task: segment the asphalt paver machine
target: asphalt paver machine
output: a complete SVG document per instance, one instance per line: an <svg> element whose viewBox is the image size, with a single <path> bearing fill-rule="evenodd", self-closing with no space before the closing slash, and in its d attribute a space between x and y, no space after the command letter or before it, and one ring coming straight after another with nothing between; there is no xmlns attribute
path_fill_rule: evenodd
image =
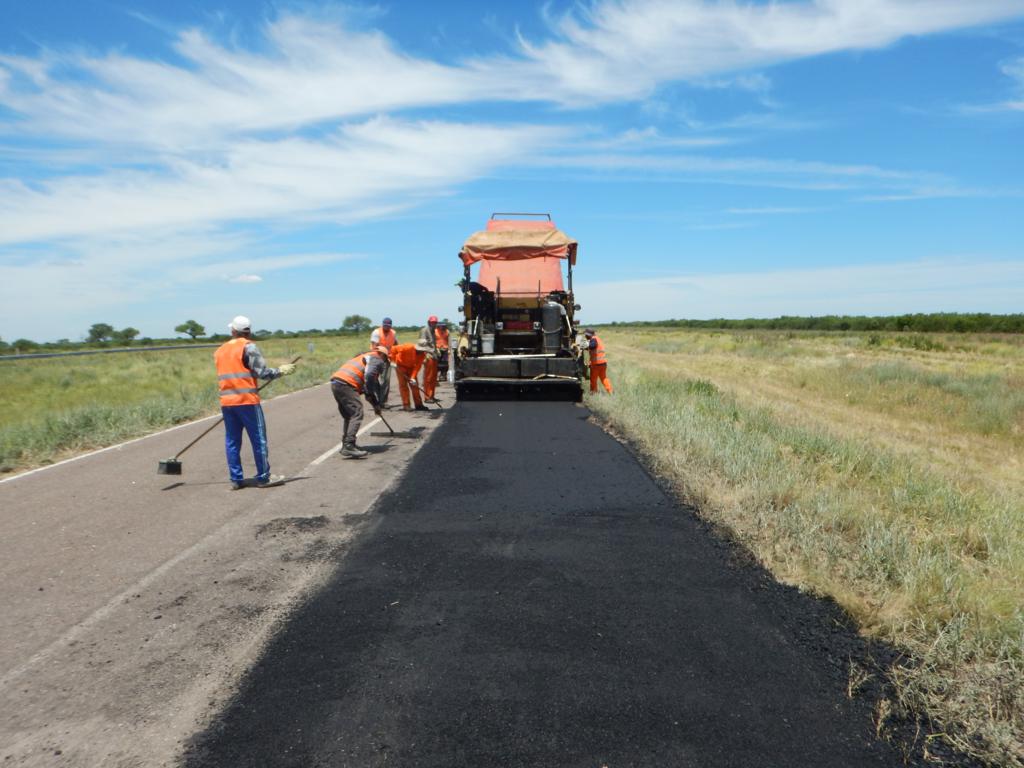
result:
<svg viewBox="0 0 1024 768"><path fill-rule="evenodd" d="M493 213L485 229L469 236L459 253L465 272L460 285L463 296L463 319L455 352L455 386L458 399L582 399L584 363L574 316L581 307L575 303L571 281L577 253L577 242L558 229L549 214Z"/></svg>

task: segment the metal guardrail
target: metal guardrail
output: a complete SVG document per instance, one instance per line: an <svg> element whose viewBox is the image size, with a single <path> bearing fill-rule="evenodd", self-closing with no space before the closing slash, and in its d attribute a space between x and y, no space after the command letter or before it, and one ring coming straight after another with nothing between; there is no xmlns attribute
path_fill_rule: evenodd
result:
<svg viewBox="0 0 1024 768"><path fill-rule="evenodd" d="M30 353L26 354L0 355L0 362L12 360L34 359L102 354L140 352L163 351L186 349L203 349L220 347L220 344L183 344L151 347L105 349L95 349L65 352Z"/></svg>

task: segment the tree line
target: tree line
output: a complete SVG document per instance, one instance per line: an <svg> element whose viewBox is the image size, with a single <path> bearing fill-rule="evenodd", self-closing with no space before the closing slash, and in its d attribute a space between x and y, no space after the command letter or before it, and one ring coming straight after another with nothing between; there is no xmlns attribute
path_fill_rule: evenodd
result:
<svg viewBox="0 0 1024 768"><path fill-rule="evenodd" d="M926 333L930 332L949 333L1024 333L1024 314L954 313L918 313L889 316L862 316L840 315L812 316L782 316L774 318L718 319L700 320L676 319L651 321L611 322L614 327L662 327L708 329L750 329L836 331L877 331Z"/></svg>
<svg viewBox="0 0 1024 768"><path fill-rule="evenodd" d="M201 341L215 343L227 340L230 336L226 333L207 334L205 327L192 318L174 327L174 332L188 337L188 339L139 337L140 331L132 327L117 329L109 323L95 323L88 329L82 341L74 341L65 338L52 342L37 342L23 337L10 342L0 339L0 354L30 353L37 351L59 351L85 348L104 348L114 346L147 346L157 343L162 344L170 342L180 343L184 341L196 342ZM367 332L375 326L369 317L355 314L346 316L339 328L319 329L315 328L295 331L275 330L255 330L252 335L257 338L290 338ZM396 326L397 330L415 331L415 327L403 328Z"/></svg>
<svg viewBox="0 0 1024 768"><path fill-rule="evenodd" d="M675 319L652 321L611 322L612 327L658 327L737 330L785 330L941 333L1024 333L1024 314L954 313L918 313L889 316L862 316L840 315L734 319L721 318L705 320ZM170 339L137 338L140 332L132 327L117 329L106 323L96 323L90 327L82 342L74 342L68 339L42 343L22 338L9 343L0 338L0 355L41 350L71 350L83 347L107 347L112 345L141 346L171 341L182 342L182 338ZM291 338L368 332L375 324L369 317L355 314L345 317L340 327L328 329L282 330L256 330L253 335L257 338ZM174 331L189 337L188 341L220 342L230 337L225 333L207 334L204 326L191 319L175 326ZM416 330L415 325L397 330Z"/></svg>

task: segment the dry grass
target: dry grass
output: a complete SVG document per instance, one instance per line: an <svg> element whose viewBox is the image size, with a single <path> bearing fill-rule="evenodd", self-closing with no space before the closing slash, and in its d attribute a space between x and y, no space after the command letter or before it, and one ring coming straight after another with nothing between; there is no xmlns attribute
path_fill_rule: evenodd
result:
<svg viewBox="0 0 1024 768"><path fill-rule="evenodd" d="M1024 449L1024 342L1014 337L955 337L921 340L917 337L856 335L832 336L780 332L724 333L648 329L605 332L616 396L589 398L591 407L637 443L657 468L710 518L726 526L782 580L837 599L868 633L906 649L911 662L892 673L899 713L926 711L942 728L941 738L998 766L1024 766L1024 482L1020 470Z"/></svg>
<svg viewBox="0 0 1024 768"><path fill-rule="evenodd" d="M211 349L159 351L11 361L0 361L0 474L18 471L49 463L85 450L101 447L218 411L217 389ZM354 336L260 341L259 347L272 367L302 354L296 374L274 381L263 395L272 396L326 381L339 364L364 348L365 338Z"/></svg>

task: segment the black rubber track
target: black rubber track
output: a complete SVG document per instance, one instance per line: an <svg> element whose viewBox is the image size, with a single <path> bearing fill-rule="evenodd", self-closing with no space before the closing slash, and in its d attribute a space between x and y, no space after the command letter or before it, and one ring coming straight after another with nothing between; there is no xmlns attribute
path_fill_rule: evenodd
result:
<svg viewBox="0 0 1024 768"><path fill-rule="evenodd" d="M383 498L327 588L301 609L253 669L232 706L190 747L188 766L684 766L878 766L903 764L891 746L875 739L870 706L846 698L842 638L857 639L836 624L837 611L768 581L756 568L734 562L732 548L715 539L690 511L669 500L627 450L587 420L588 411L568 403L459 403L415 459L404 482Z"/></svg>

